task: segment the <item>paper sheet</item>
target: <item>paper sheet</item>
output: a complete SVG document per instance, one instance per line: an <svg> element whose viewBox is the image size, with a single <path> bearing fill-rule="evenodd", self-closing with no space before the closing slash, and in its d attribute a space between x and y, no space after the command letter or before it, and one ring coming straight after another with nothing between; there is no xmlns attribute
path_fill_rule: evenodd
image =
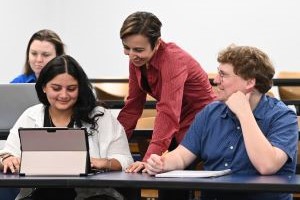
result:
<svg viewBox="0 0 300 200"><path fill-rule="evenodd" d="M213 171L197 170L176 170L168 172L157 174L156 173L155 177L203 177L201 178L207 177L211 177L222 176L230 173L231 171L230 169L226 169L226 170L217 171Z"/></svg>

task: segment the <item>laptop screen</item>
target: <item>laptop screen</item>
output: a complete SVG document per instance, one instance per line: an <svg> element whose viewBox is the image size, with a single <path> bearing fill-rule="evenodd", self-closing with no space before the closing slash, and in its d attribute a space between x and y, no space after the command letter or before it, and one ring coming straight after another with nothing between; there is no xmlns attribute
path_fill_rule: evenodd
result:
<svg viewBox="0 0 300 200"><path fill-rule="evenodd" d="M0 95L1 99L0 104L0 131L7 131L11 129L15 123L16 121L20 116L27 108L31 106L39 103L38 97L37 97L35 89L35 84L31 84L25 83L23 84L0 84Z"/></svg>
<svg viewBox="0 0 300 200"><path fill-rule="evenodd" d="M21 160L20 175L47 176L73 176L86 175L90 170L90 164L88 140L87 133L85 128L68 128L46 127L44 128L20 128L19 132L21 148Z"/></svg>

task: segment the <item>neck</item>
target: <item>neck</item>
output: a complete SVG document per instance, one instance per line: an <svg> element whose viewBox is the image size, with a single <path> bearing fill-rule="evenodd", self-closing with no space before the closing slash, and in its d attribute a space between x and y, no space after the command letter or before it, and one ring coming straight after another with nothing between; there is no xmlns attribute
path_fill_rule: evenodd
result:
<svg viewBox="0 0 300 200"><path fill-rule="evenodd" d="M249 101L250 105L252 111L255 109L259 102L262 96L262 93L261 93L256 90L254 90L251 94Z"/></svg>
<svg viewBox="0 0 300 200"><path fill-rule="evenodd" d="M53 124L58 127L67 127L71 120L72 115L72 111L61 111L54 109L50 106L49 109L49 117Z"/></svg>

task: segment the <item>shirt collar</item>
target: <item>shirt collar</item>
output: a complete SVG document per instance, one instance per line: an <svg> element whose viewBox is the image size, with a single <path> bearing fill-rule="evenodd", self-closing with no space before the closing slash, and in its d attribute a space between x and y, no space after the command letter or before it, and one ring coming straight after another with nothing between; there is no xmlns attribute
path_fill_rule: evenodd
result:
<svg viewBox="0 0 300 200"><path fill-rule="evenodd" d="M166 43L162 40L161 39L160 45L156 52L154 53L152 58L151 59L149 63L149 67L153 67L157 69L159 69L159 63L161 63L161 60L163 56L162 57L163 51L163 50L166 46Z"/></svg>
<svg viewBox="0 0 300 200"><path fill-rule="evenodd" d="M268 99L266 95L264 94L263 94L259 102L253 112L254 117L257 119L262 119L264 116L266 112L267 107L266 104L268 103Z"/></svg>

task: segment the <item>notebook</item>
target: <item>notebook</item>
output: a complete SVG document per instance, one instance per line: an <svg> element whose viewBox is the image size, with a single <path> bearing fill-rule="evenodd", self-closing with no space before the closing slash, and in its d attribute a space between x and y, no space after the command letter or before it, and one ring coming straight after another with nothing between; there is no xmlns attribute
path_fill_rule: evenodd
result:
<svg viewBox="0 0 300 200"><path fill-rule="evenodd" d="M19 128L19 133L21 148L21 157L20 176L78 176L87 175L91 172L90 163L88 139L86 128L68 128L46 127L44 128Z"/></svg>
<svg viewBox="0 0 300 200"><path fill-rule="evenodd" d="M201 178L216 177L226 175L232 172L231 171L230 169L224 169L226 170L214 171L196 170L176 170L163 173L157 174L156 173L155 177L192 177Z"/></svg>
<svg viewBox="0 0 300 200"><path fill-rule="evenodd" d="M0 84L0 131L6 131L11 129L19 117L27 108L31 106L39 103L38 97L37 97L35 88L35 84L25 83L23 84Z"/></svg>

